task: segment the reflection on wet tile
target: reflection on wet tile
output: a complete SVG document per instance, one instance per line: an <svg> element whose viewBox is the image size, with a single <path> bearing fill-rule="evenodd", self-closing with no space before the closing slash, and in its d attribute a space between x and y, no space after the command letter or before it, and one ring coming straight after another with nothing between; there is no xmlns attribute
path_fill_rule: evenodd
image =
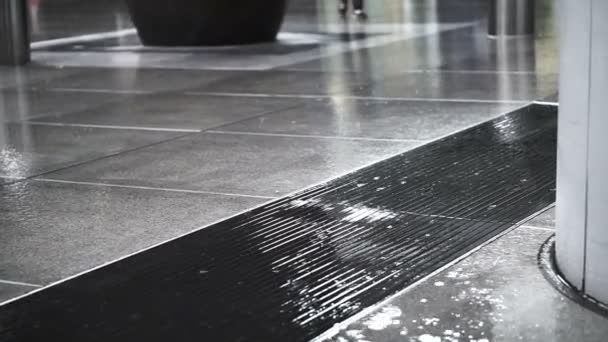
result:
<svg viewBox="0 0 608 342"><path fill-rule="evenodd" d="M35 86L43 85L57 78L63 77L79 73L79 70L75 70L60 68L42 67L34 65L24 67L12 67L0 66L0 89L7 88L16 88L23 89Z"/></svg>
<svg viewBox="0 0 608 342"><path fill-rule="evenodd" d="M374 83L354 92L358 96L421 98L456 99L493 100L518 100L522 101L538 99L553 93L557 90L558 75L510 74L449 73L431 72L427 73L405 73L383 81Z"/></svg>
<svg viewBox="0 0 608 342"><path fill-rule="evenodd" d="M0 127L0 177L15 178L31 176L102 157L112 154L177 137L184 133L155 132L68 127L53 127L36 125L11 123Z"/></svg>
<svg viewBox="0 0 608 342"><path fill-rule="evenodd" d="M555 206L545 211L534 218L525 223L526 226L529 226L545 228L555 228L556 223L555 218Z"/></svg>
<svg viewBox="0 0 608 342"><path fill-rule="evenodd" d="M187 232L222 218L242 211L265 201L260 199L175 192L36 182L20 182L0 188L0 221L0 279L7 279L44 284L58 280Z"/></svg>
<svg viewBox="0 0 608 342"><path fill-rule="evenodd" d="M224 71L217 71L207 70L203 71L183 70L149 69L123 68L120 67L116 68L69 68L72 70L80 70L79 74L54 79L42 86L49 88L65 88L79 90L97 90L139 92L175 91L192 87L198 85L210 83L216 80L236 75L235 73Z"/></svg>
<svg viewBox="0 0 608 342"><path fill-rule="evenodd" d="M488 39L486 23L480 23L475 25L411 39L396 42L322 58L307 62L290 65L282 68L297 71L323 71L345 70L377 76L393 76L400 73L416 70L438 70L452 72L472 71L481 72L557 73L559 66L557 55L557 37L536 38L528 37L506 40Z"/></svg>
<svg viewBox="0 0 608 342"><path fill-rule="evenodd" d="M600 341L608 334L608 320L589 311L562 296L545 280L537 266L536 257L540 246L551 233L534 229L519 228L415 288L393 299L374 312L343 329L332 341L359 341L363 340L384 341L475 341L479 342L496 341Z"/></svg>
<svg viewBox="0 0 608 342"><path fill-rule="evenodd" d="M351 100L340 98L336 98L326 101L310 100L303 106L259 117L223 127L223 131L257 132L264 133L299 134L327 136L381 138L426 140L436 138L474 124L479 123L515 109L519 105L511 105L468 103L452 103L405 101L393 101Z"/></svg>
<svg viewBox="0 0 608 342"><path fill-rule="evenodd" d="M0 122L15 122L22 121L48 115L56 115L94 108L108 102L121 100L126 97L122 95L91 93L80 93L76 94L67 92L27 91L4 90L0 92Z"/></svg>
<svg viewBox="0 0 608 342"><path fill-rule="evenodd" d="M309 95L346 94L352 93L355 89L359 89L369 82L369 78L353 73L331 72L332 73L304 72L300 73L287 71L265 71L261 72L240 72L241 76L229 79L226 79L209 82L202 86L190 89L197 92L253 93L256 94L286 94Z"/></svg>
<svg viewBox="0 0 608 342"><path fill-rule="evenodd" d="M24 286L11 284L2 282L2 279L0 279L0 303L32 291L36 289L35 287Z"/></svg>
<svg viewBox="0 0 608 342"><path fill-rule="evenodd" d="M303 138L294 138L237 135L227 134L197 134L166 143L113 157L49 175L47 176L56 179L102 182L165 187L233 193L250 195L279 196L334 177L356 168L409 149L414 144L399 142L368 142Z"/></svg>
<svg viewBox="0 0 608 342"><path fill-rule="evenodd" d="M295 99L272 98L234 97L196 96L172 94L159 94L155 95L140 95L132 96L128 100L109 104L90 110L59 116L49 116L36 121L42 121L83 124L126 126L138 126L162 128L205 129L216 127L263 114L299 105L299 101Z"/></svg>

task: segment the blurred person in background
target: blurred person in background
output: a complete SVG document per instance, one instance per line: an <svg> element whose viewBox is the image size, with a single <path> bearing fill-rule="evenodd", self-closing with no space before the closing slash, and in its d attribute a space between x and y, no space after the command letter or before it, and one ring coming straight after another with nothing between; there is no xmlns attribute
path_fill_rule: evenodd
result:
<svg viewBox="0 0 608 342"><path fill-rule="evenodd" d="M340 14L345 19L348 11L349 3L352 1L353 13L353 17L359 20L367 20L367 15L364 11L364 0L338 0L340 1L338 10Z"/></svg>

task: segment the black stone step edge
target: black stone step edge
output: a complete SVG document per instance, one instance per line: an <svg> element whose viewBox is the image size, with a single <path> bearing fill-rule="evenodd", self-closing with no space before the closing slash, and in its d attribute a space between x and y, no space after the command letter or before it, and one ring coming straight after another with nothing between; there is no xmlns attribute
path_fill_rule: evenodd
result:
<svg viewBox="0 0 608 342"><path fill-rule="evenodd" d="M397 152L382 159L374 161L362 166L304 188L285 195L259 204L255 206L217 220L194 229L190 231L133 252L125 255L57 281L19 296L12 298L0 303L0 309L4 306L24 298L28 297L52 287L62 284L79 277L107 266L121 261L128 258L153 249L195 233L224 221L231 219L237 216L251 212L269 204L283 200L288 197L298 196L297 195L328 184L332 182L360 171L374 166L376 164L399 156L404 153L408 153L430 144L449 138L454 135L470 131L491 121L496 120L513 112L529 107L539 106L546 107L530 101L531 102L513 108L509 110L496 115L488 119L468 126L428 141L422 143L408 150Z"/></svg>
<svg viewBox="0 0 608 342"><path fill-rule="evenodd" d="M445 265L413 283L405 288L387 297L380 302L362 310L356 314L341 322L337 323L331 328L309 342L323 342L335 336L351 324L362 319L386 305L394 299L401 296L455 265L487 246L491 244L506 235L523 226L532 219L555 206L553 203L514 224L509 228L479 245L461 256L451 261Z"/></svg>
<svg viewBox="0 0 608 342"><path fill-rule="evenodd" d="M580 291L563 277L556 262L555 253L555 234L552 234L543 244L538 254L538 265L546 280L560 293L574 302L593 312L605 317L608 317L608 306L600 301Z"/></svg>

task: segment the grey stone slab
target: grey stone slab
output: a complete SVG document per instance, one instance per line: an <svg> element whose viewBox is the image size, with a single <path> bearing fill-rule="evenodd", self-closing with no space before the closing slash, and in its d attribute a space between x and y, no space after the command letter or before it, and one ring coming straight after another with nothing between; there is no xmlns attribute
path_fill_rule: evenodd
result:
<svg viewBox="0 0 608 342"><path fill-rule="evenodd" d="M44 67L33 64L28 66L20 67L16 67L0 66L0 89L6 89L10 88L15 89L25 89L46 84L54 79L76 74L80 72L80 70L69 69L54 67Z"/></svg>
<svg viewBox="0 0 608 342"><path fill-rule="evenodd" d="M555 206L541 213L535 217L524 224L524 225L529 226L544 228L548 228L555 229L556 223L556 211Z"/></svg>
<svg viewBox="0 0 608 342"><path fill-rule="evenodd" d="M150 190L27 181L0 187L0 278L32 283L43 284L56 281L180 235L257 205L267 200L262 199Z"/></svg>
<svg viewBox="0 0 608 342"><path fill-rule="evenodd" d="M482 249L468 258L442 272L409 291L394 298L367 316L343 329L332 341L358 341L365 340L386 342L391 341L578 341L603 341L608 333L608 319L585 309L564 297L545 280L538 267L536 257L542 243L550 236L552 232L523 228L519 228Z"/></svg>
<svg viewBox="0 0 608 342"><path fill-rule="evenodd" d="M294 64L281 68L290 70L313 71L349 70L355 72L388 76L413 70L469 71L492 72L558 73L559 67L557 36L548 36L505 40L487 39L487 24L480 24L446 31L440 33L347 52L342 54L319 58L308 62Z"/></svg>
<svg viewBox="0 0 608 342"><path fill-rule="evenodd" d="M518 105L472 103L455 103L411 101L341 100L318 101L310 100L303 106L258 117L223 127L222 131L232 131L330 136L426 140L436 138L484 121L515 109Z"/></svg>
<svg viewBox="0 0 608 342"><path fill-rule="evenodd" d="M0 122L17 122L31 119L35 120L46 115L57 115L95 108L109 102L125 99L126 95L89 93L54 92L44 91L16 90L5 90L0 92Z"/></svg>
<svg viewBox="0 0 608 342"><path fill-rule="evenodd" d="M0 177L12 178L27 177L69 166L124 151L170 139L184 134L183 133L101 129L93 128L67 127L55 127L40 125L10 123L0 126Z"/></svg>
<svg viewBox="0 0 608 342"><path fill-rule="evenodd" d="M272 196L283 195L340 175L359 167L409 149L414 144L401 142L355 141L309 138L299 138L222 134L197 134L147 148L51 174L46 176L54 179L101 182L147 186L153 186L251 195Z"/></svg>
<svg viewBox="0 0 608 342"><path fill-rule="evenodd" d="M72 70L79 70L79 74L56 78L44 84L45 88L63 88L74 89L83 91L90 90L96 91L100 90L120 92L147 92L176 91L215 82L220 79L234 77L237 73L229 71L199 70L160 69L124 68L118 63L116 68L65 68Z"/></svg>
<svg viewBox="0 0 608 342"><path fill-rule="evenodd" d="M371 84L354 92L355 95L363 96L398 98L455 99L491 100L505 100L528 101L540 99L556 92L558 87L558 76L554 74L537 75L533 74L501 74L429 72L427 73L406 73Z"/></svg>
<svg viewBox="0 0 608 342"><path fill-rule="evenodd" d="M129 97L126 101L115 102L89 110L64 115L48 116L36 121L43 121L67 123L143 127L195 129L206 129L220 126L267 113L296 106L302 104L297 99L279 98L264 98L221 96L195 96L170 93L166 94L146 95L136 95Z"/></svg>
<svg viewBox="0 0 608 342"><path fill-rule="evenodd" d="M4 302L22 295L32 291L36 289L35 287L16 285L2 282L0 278L0 303Z"/></svg>
<svg viewBox="0 0 608 342"><path fill-rule="evenodd" d="M356 73L335 71L336 72L304 72L271 70L269 71L257 71L241 72L239 77L225 79L221 79L207 83L199 87L195 87L190 90L197 92L249 93L252 94L279 94L312 95L341 94L349 94L358 89L362 89L363 85L368 84L371 78Z"/></svg>

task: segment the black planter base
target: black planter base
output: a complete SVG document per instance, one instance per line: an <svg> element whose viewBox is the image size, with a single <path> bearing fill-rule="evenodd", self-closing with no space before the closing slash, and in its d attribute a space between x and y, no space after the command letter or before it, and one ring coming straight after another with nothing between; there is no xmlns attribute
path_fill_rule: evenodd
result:
<svg viewBox="0 0 608 342"><path fill-rule="evenodd" d="M248 44L266 42L275 40L280 29L285 13L287 0L139 0L126 0L134 24L144 45L163 46L203 46Z"/></svg>

